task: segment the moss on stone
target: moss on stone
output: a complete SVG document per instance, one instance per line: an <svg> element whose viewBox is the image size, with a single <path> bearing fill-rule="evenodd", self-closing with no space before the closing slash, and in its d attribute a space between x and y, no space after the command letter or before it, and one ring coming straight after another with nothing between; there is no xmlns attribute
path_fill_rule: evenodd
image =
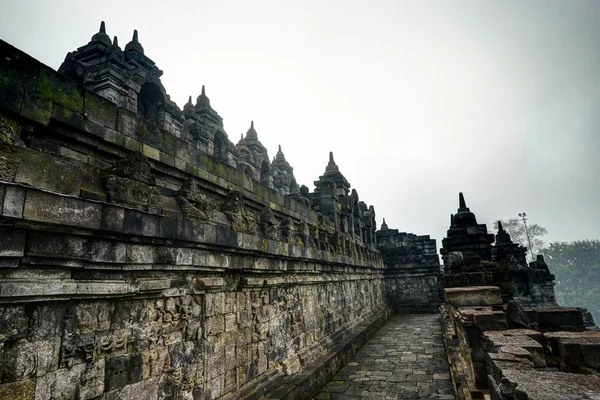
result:
<svg viewBox="0 0 600 400"><path fill-rule="evenodd" d="M143 142L147 141L149 137L149 133L143 121L138 121L136 134L137 134L138 139L142 142Z"/></svg>
<svg viewBox="0 0 600 400"><path fill-rule="evenodd" d="M214 171L213 170L213 161L209 155L205 154L201 154L199 158L200 165L207 171L210 172Z"/></svg>
<svg viewBox="0 0 600 400"><path fill-rule="evenodd" d="M198 176L198 167L194 165L187 163L186 164L186 172L187 172L195 176Z"/></svg>
<svg viewBox="0 0 600 400"><path fill-rule="evenodd" d="M124 145L125 140L124 136L120 133L116 131L110 129L106 129L103 136L104 140L117 145L122 146Z"/></svg>
<svg viewBox="0 0 600 400"><path fill-rule="evenodd" d="M109 128L114 129L116 128L117 118L117 106L108 100L94 93L87 91L89 92L85 92L85 102L84 107L85 115L91 120Z"/></svg>
<svg viewBox="0 0 600 400"><path fill-rule="evenodd" d="M46 154L25 148L19 148L16 151L16 158L19 163L16 176L15 181L59 193L71 195L79 195L81 183L81 170L64 161Z"/></svg>
<svg viewBox="0 0 600 400"><path fill-rule="evenodd" d="M125 141L124 146L129 150L138 152L142 152L142 143L130 137L125 137Z"/></svg>
<svg viewBox="0 0 600 400"><path fill-rule="evenodd" d="M30 400L34 398L35 392L35 384L33 380L21 380L23 381L13 382L7 383L0 385L0 398L4 400Z"/></svg>
<svg viewBox="0 0 600 400"><path fill-rule="evenodd" d="M162 148L164 152L171 153L173 152L173 144L174 140L173 136L169 134L165 134L163 138L163 144Z"/></svg>
<svg viewBox="0 0 600 400"><path fill-rule="evenodd" d="M153 147L146 144L142 144L143 154L147 156L147 157L155 160L159 160L160 158L160 151L157 149Z"/></svg>
<svg viewBox="0 0 600 400"><path fill-rule="evenodd" d="M27 118L44 125L48 125L52 114L52 102L47 99L42 98L36 94L31 92L26 92L23 105L21 109L21 115Z"/></svg>
<svg viewBox="0 0 600 400"><path fill-rule="evenodd" d="M52 101L62 106L79 113L83 111L84 100L81 88L78 87L76 83L68 81L66 78L47 68L42 68L39 78L37 89L39 95Z"/></svg>
<svg viewBox="0 0 600 400"><path fill-rule="evenodd" d="M225 173L225 168L223 164L219 162L216 165L214 173L218 176L220 177L224 177Z"/></svg>

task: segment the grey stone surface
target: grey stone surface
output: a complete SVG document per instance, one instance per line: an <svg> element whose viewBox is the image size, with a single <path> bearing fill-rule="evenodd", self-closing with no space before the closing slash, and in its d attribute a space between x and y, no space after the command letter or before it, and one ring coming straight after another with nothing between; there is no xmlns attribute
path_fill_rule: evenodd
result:
<svg viewBox="0 0 600 400"><path fill-rule="evenodd" d="M104 24L87 44L68 54L58 73L0 40L0 109L3 131L12 134L0 137L0 227L0 399L128 399L260 398L284 381L315 392L326 374L330 374L388 317L390 309L416 311L436 308L440 300L440 272L433 239L383 227L376 233L375 209L360 199L332 157L311 193L306 185L299 188L281 150L271 163L253 125L236 147L230 140L204 89L193 105L191 98L181 111L170 99L160 80L162 72L145 53L136 33L122 50L116 39L109 39ZM452 398L436 317L431 315L397 316L328 387L322 396L337 397L342 386L346 397ZM499 304L514 294L509 270L488 270L493 238L469 210L462 197L444 245L451 274L445 283L502 286L492 303ZM542 283L530 287L530 303L552 302L552 279L539 259L530 278L543 278ZM571 314L539 315L536 323L568 328ZM500 328L496 311L469 314L479 325ZM597 348L593 341L568 340L555 347L562 353L576 346L579 352ZM522 252L499 235L504 248L493 252L495 259ZM519 346L505 346L506 355L524 354ZM578 364L598 366L597 358L583 358ZM561 361L573 359L559 353Z"/></svg>
<svg viewBox="0 0 600 400"><path fill-rule="evenodd" d="M24 218L30 219L30 220L77 227L95 229L100 229L101 225L102 206L100 204L87 202L76 198L66 197L58 197L49 193L32 190L28 189L23 214Z"/></svg>
<svg viewBox="0 0 600 400"><path fill-rule="evenodd" d="M7 217L16 218L22 218L23 214L23 208L25 197L25 188L17 186L5 186L5 190L4 199L2 210L2 214Z"/></svg>
<svg viewBox="0 0 600 400"><path fill-rule="evenodd" d="M394 315L335 377L326 385L321 393L314 398L319 399L455 399L450 377L438 315L432 314L408 314L406 315Z"/></svg>

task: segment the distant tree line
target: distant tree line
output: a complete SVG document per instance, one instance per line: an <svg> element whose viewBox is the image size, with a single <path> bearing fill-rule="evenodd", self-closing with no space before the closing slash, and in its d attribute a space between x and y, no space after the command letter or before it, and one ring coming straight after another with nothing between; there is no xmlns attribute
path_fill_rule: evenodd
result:
<svg viewBox="0 0 600 400"><path fill-rule="evenodd" d="M542 238L547 232L546 228L534 223L528 223L529 240L534 254L543 254L551 272L556 276L555 289L557 300L560 305L585 307L591 312L596 323L600 325L600 240L578 240L570 242L553 242L546 244ZM528 248L528 241L523 222L517 218L501 220L504 230L509 233L513 242L518 243ZM531 260L530 252L528 250L528 259ZM495 222L496 231L498 226Z"/></svg>

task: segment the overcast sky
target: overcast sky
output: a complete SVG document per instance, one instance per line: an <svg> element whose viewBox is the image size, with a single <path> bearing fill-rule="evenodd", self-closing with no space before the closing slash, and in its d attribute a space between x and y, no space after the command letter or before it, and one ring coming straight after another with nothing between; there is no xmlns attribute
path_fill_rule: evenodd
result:
<svg viewBox="0 0 600 400"><path fill-rule="evenodd" d="M57 70L67 53L88 42L104 19L109 36L117 35L122 49L137 28L145 52L164 72L162 81L172 99L181 107L189 95L198 96L204 83L212 105L224 119L225 129L235 144L253 119L259 138L273 157L280 143L299 183L314 189L313 181L324 172L329 152L333 150L337 164L364 201L375 206L378 224L384 216L390 228L433 236L440 245L449 223L449 214L456 211L459 191L464 191L468 206L489 229L494 219L511 217L525 210L532 221L548 228L547 241L600 238L600 11L600 1L485 1L311 0L113 1L64 1L1 0L0 37Z"/></svg>

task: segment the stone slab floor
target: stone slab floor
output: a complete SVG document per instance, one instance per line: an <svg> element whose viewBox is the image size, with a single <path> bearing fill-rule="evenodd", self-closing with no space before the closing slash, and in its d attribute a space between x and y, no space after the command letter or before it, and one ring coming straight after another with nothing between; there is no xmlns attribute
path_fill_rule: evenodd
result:
<svg viewBox="0 0 600 400"><path fill-rule="evenodd" d="M439 315L429 314L417 315L393 315L390 319L367 343L357 354L352 361L335 376L315 399L432 399L445 400L455 399L444 347L439 319Z"/></svg>

